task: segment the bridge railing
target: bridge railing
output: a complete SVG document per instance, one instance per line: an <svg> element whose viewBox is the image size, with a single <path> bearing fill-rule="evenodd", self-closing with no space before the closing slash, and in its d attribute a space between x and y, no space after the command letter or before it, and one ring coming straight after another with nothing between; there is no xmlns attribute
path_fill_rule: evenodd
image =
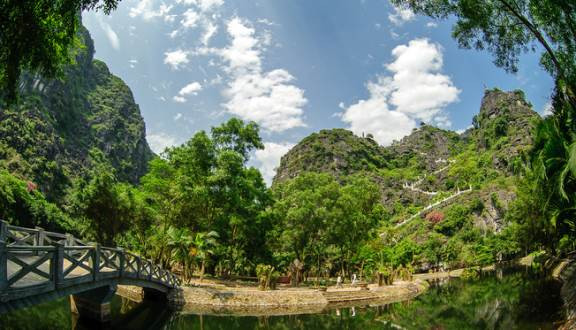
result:
<svg viewBox="0 0 576 330"><path fill-rule="evenodd" d="M98 244L88 245L70 235L48 232L40 228L32 229L10 225L2 220L0 224L0 301L28 296L84 283L116 278L120 279L124 278L149 281L173 288L181 285L181 280L170 272L163 269L149 260L119 248L102 247Z"/></svg>

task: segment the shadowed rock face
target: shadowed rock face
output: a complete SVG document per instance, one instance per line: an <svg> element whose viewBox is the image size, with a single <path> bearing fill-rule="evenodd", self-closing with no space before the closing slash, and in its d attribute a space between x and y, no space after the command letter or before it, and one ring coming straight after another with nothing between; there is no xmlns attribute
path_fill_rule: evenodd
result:
<svg viewBox="0 0 576 330"><path fill-rule="evenodd" d="M135 102L130 88L120 79L110 73L105 63L93 59L94 51L93 42L87 30L81 27L80 36L84 46L77 51L75 63L66 67L63 76L59 79L46 79L36 75L24 74L22 78L20 104L9 108L0 109L0 166L21 177L40 184L40 188L51 200L57 200L63 196L70 180L85 175L89 169L100 163L112 166L120 180L136 183L146 171L147 162L154 156L145 139L145 125L138 106Z"/></svg>

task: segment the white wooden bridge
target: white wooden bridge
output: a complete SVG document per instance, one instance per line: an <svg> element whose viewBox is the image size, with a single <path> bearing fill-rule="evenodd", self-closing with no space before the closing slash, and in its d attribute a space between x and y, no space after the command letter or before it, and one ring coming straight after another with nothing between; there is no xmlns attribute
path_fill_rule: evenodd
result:
<svg viewBox="0 0 576 330"><path fill-rule="evenodd" d="M181 280L177 276L146 259L119 248L104 247L97 244L87 244L71 235L45 231L38 227L34 229L15 226L0 220L0 314L64 296L72 295L76 298L78 310L83 308L81 301L93 300L90 302L92 313L96 305L96 319L106 320L106 311L102 312L98 306L107 304L119 284L139 286L149 290L152 295L167 296L181 285Z"/></svg>

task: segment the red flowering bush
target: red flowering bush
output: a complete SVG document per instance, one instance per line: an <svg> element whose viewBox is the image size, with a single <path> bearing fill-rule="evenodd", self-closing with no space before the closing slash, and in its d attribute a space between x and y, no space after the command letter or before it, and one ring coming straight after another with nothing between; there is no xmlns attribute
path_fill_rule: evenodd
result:
<svg viewBox="0 0 576 330"><path fill-rule="evenodd" d="M431 223L434 224L436 224L440 222L444 219L445 216L444 213L443 213L439 211L432 211L427 214L426 213L425 219Z"/></svg>

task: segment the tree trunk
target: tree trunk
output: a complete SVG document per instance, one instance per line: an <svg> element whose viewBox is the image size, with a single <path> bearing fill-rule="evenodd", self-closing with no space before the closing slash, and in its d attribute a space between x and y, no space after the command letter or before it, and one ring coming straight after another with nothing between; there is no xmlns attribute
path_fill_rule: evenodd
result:
<svg viewBox="0 0 576 330"><path fill-rule="evenodd" d="M204 273L205 269L205 259L202 259L200 274L200 278L199 281L202 282L203 280Z"/></svg>

